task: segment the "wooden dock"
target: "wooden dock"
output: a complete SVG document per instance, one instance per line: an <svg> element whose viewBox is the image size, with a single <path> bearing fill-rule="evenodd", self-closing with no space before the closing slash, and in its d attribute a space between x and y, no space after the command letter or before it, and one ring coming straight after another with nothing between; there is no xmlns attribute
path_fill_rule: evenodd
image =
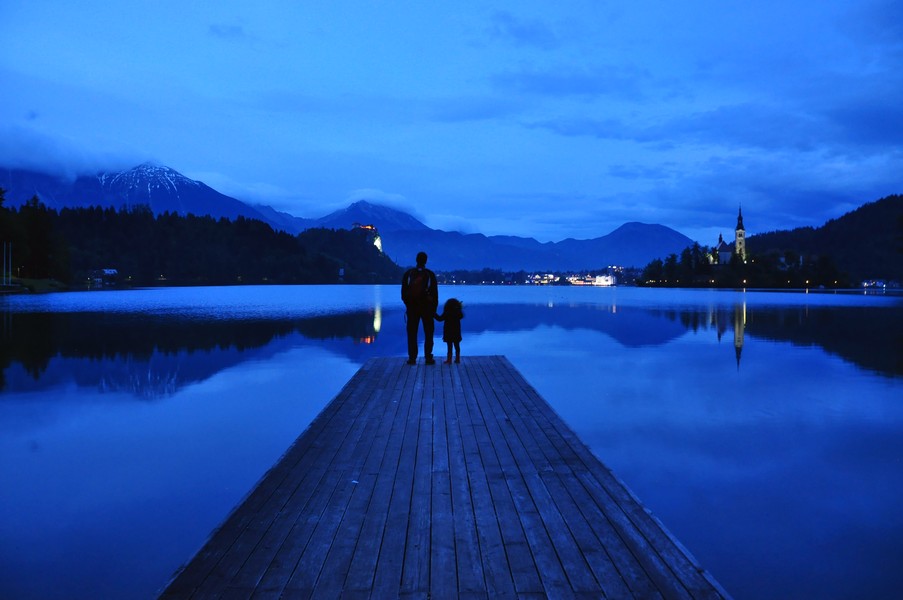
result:
<svg viewBox="0 0 903 600"><path fill-rule="evenodd" d="M163 591L161 598L597 598L724 598L726 593L579 439L503 356L463 357L461 364L406 365L404 358L371 358L354 376Z"/></svg>

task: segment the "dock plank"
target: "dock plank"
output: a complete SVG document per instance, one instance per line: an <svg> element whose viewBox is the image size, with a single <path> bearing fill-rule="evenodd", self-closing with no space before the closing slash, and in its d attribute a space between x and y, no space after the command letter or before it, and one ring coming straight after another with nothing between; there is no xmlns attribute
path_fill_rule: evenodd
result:
<svg viewBox="0 0 903 600"><path fill-rule="evenodd" d="M349 381L162 592L160 598L384 598L388 597L475 598L724 598L728 595L617 477L588 449L504 356L465 357L460 364L406 365L403 358L371 358Z"/></svg>

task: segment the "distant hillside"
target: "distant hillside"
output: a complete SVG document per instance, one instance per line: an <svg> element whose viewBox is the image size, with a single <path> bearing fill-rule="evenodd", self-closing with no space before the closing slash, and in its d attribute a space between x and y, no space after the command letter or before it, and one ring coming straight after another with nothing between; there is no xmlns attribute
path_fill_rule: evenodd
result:
<svg viewBox="0 0 903 600"><path fill-rule="evenodd" d="M593 270L612 265L640 267L657 257L679 252L693 243L687 236L661 225L627 223L607 235L592 239L541 243L533 238L460 233L432 229L408 213L363 200L319 218L301 218L261 205L253 206L223 194L168 167L144 163L126 171L100 173L71 180L31 171L0 169L0 187L7 190L6 198L8 206L20 206L36 195L47 207L55 209L99 206L119 209L146 205L155 216L167 212L184 216L189 214L234 220L240 216L265 222L275 230L295 235L313 228L353 229L356 224L376 226L386 254L400 265L412 264L417 251L424 250L430 254L430 266L438 270L495 268L509 271L528 270L566 271Z"/></svg>
<svg viewBox="0 0 903 600"><path fill-rule="evenodd" d="M625 224L607 235L588 240L569 239L559 242L540 242L533 238L514 236L490 236L432 229L403 211L365 201L358 201L347 208L310 222L311 227L350 228L356 223L374 225L380 233L384 250L392 260L401 265L413 264L417 251L424 250L429 254L429 264L433 269L444 270L493 268L509 271L528 270L573 271L600 269L611 265L628 266L641 266L658 256L678 252L692 243L690 238L668 227L634 222Z"/></svg>
<svg viewBox="0 0 903 600"><path fill-rule="evenodd" d="M349 207L339 210L320 218L311 220L311 226L335 229L351 229L355 224L375 226L382 235L397 231L423 231L429 229L426 225L407 213L388 207L362 200L353 203Z"/></svg>
<svg viewBox="0 0 903 600"><path fill-rule="evenodd" d="M569 239L556 244L564 265L572 265L576 268L597 268L601 266L616 265L631 267L641 267L656 257L678 252L693 244L693 240L673 229L662 225L630 222L601 237L584 241Z"/></svg>
<svg viewBox="0 0 903 600"><path fill-rule="evenodd" d="M903 196L892 195L862 206L836 219L829 221L819 228L807 227L755 235L747 238L747 249L752 254L782 253L789 251L802 255L820 255L830 257L838 267L855 281L870 279L892 279L903 282Z"/></svg>
<svg viewBox="0 0 903 600"><path fill-rule="evenodd" d="M263 220L269 224L277 231L284 231L291 234L296 234L314 226L315 219L311 219L299 217L283 212L278 211L269 206L256 204L252 206L263 216Z"/></svg>
<svg viewBox="0 0 903 600"><path fill-rule="evenodd" d="M429 253L431 267L441 270L494 268L509 271L527 270L550 271L571 271L594 270L613 265L630 267L645 264L661 254L675 253L692 244L692 239L664 226L638 223L629 223L606 235L589 240L569 240L541 243L534 239L511 236L489 236L437 230L397 231L383 234L383 247L393 260L403 265L413 263L414 256L421 249Z"/></svg>

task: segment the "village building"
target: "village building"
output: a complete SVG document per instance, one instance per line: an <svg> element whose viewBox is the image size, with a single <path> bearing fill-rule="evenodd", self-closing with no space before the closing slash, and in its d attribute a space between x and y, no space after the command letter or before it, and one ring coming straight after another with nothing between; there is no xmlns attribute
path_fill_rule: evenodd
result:
<svg viewBox="0 0 903 600"><path fill-rule="evenodd" d="M119 277L118 270L113 268L104 268L102 269L94 269L89 273L88 282L90 288L97 288L112 287L117 285Z"/></svg>

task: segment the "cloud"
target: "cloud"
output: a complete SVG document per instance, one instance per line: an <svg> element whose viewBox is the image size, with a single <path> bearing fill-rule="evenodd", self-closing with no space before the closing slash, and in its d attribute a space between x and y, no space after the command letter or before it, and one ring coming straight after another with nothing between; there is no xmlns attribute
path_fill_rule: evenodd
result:
<svg viewBox="0 0 903 600"><path fill-rule="evenodd" d="M209 33L215 37L224 38L239 38L244 36L244 32L242 26L230 25L218 25L214 24L209 27Z"/></svg>
<svg viewBox="0 0 903 600"><path fill-rule="evenodd" d="M659 221L693 237L693 232L718 227L732 230L731 218L736 216L737 206L742 205L748 235L805 226L819 227L830 219L839 217L866 202L875 200L895 192L900 183L897 174L903 166L903 157L875 165L866 163L850 164L843 160L829 161L817 155L806 156L791 152L753 156L731 155L710 157L664 185L660 185L644 193L642 201L659 208ZM711 244L710 240L696 237L702 243Z"/></svg>
<svg viewBox="0 0 903 600"><path fill-rule="evenodd" d="M437 212L433 212L429 220L429 226L435 229L439 229L445 231L453 231L465 234L480 233L483 232L476 229L472 220L458 215L450 215Z"/></svg>
<svg viewBox="0 0 903 600"><path fill-rule="evenodd" d="M492 15L489 31L494 38L512 42L518 46L532 47L544 50L552 50L558 48L561 43L557 35L542 21L535 19L520 19L509 12L499 11Z"/></svg>
<svg viewBox="0 0 903 600"><path fill-rule="evenodd" d="M523 110L523 103L516 99L508 97L472 96L474 97L443 98L432 102L432 118L437 121L449 123L479 121L486 121L513 116Z"/></svg>
<svg viewBox="0 0 903 600"><path fill-rule="evenodd" d="M897 0L874 0L870 2L857 3L840 25L846 31L855 38L856 43L870 45L886 45L895 46L898 53L903 49L903 5Z"/></svg>
<svg viewBox="0 0 903 600"><path fill-rule="evenodd" d="M139 153L123 151L116 152L107 150L91 151L76 141L60 135L49 135L33 128L13 125L0 128L0 165L8 168L34 170L73 179L80 175L93 174L103 171L125 169L152 159Z"/></svg>
<svg viewBox="0 0 903 600"><path fill-rule="evenodd" d="M633 136L637 139L663 138L668 137L692 142L717 144L737 148L754 148L772 151L794 150L803 152L822 151L828 154L852 155L897 150L903 143L903 106L899 102L900 95L863 94L852 98L838 98L813 102L812 108L802 108L789 101L782 106L766 104L750 103L722 106L710 111L676 118L656 128L650 128Z"/></svg>
<svg viewBox="0 0 903 600"><path fill-rule="evenodd" d="M643 99L642 85L649 75L642 70L630 67L612 66L601 66L590 69L567 66L556 69L511 71L497 74L491 77L491 83L501 91L561 97L575 96L592 97L610 97L635 101Z"/></svg>
<svg viewBox="0 0 903 600"><path fill-rule="evenodd" d="M634 218L626 218L617 210L623 205L619 198L577 193L531 191L533 192L494 194L480 200L482 210L471 210L471 222L474 229L487 235L511 235L534 238L542 242L559 241L567 237L578 239L589 239L608 234L628 220L638 220Z"/></svg>
<svg viewBox="0 0 903 600"><path fill-rule="evenodd" d="M208 33L213 37L225 40L249 40L250 36L246 32L242 25L211 24L208 29Z"/></svg>
<svg viewBox="0 0 903 600"><path fill-rule="evenodd" d="M794 151L833 154L857 154L895 150L903 144L903 105L879 98L864 97L815 109L801 110L789 104L782 106L752 102L720 106L709 110L671 116L654 123L647 123L621 118L563 117L525 122L526 127L545 129L566 137L588 136L605 140L631 141L642 144L656 144L659 149L669 149L682 145L691 144L729 149L748 149L772 152Z"/></svg>
<svg viewBox="0 0 903 600"><path fill-rule="evenodd" d="M825 133L824 124L816 117L796 112L792 108L753 103L744 103L717 107L712 110L676 118L647 132L647 136L662 138L669 137L691 142L716 144L731 147L764 149L769 150L790 149L809 151L814 150Z"/></svg>
<svg viewBox="0 0 903 600"><path fill-rule="evenodd" d="M612 165L608 169L609 175L616 178L639 181L662 181L673 177L677 171L673 162L665 165L621 164Z"/></svg>
<svg viewBox="0 0 903 600"><path fill-rule="evenodd" d="M635 141L651 141L640 134L640 129L627 126L622 120L615 118L600 119L580 116L582 117L565 117L550 119L535 120L523 123L527 128L545 129L560 135L568 137L589 136L602 139L621 140L631 139Z"/></svg>
<svg viewBox="0 0 903 600"><path fill-rule="evenodd" d="M900 95L894 100L879 98L867 98L830 108L825 113L836 128L838 140L859 145L891 149L903 148L903 107L900 103Z"/></svg>
<svg viewBox="0 0 903 600"><path fill-rule="evenodd" d="M345 203L340 206L343 208L349 204L362 200L389 207L405 212L419 220L425 222L423 216L414 208L412 203L402 194L387 192L377 189L363 188L353 190L345 197Z"/></svg>

